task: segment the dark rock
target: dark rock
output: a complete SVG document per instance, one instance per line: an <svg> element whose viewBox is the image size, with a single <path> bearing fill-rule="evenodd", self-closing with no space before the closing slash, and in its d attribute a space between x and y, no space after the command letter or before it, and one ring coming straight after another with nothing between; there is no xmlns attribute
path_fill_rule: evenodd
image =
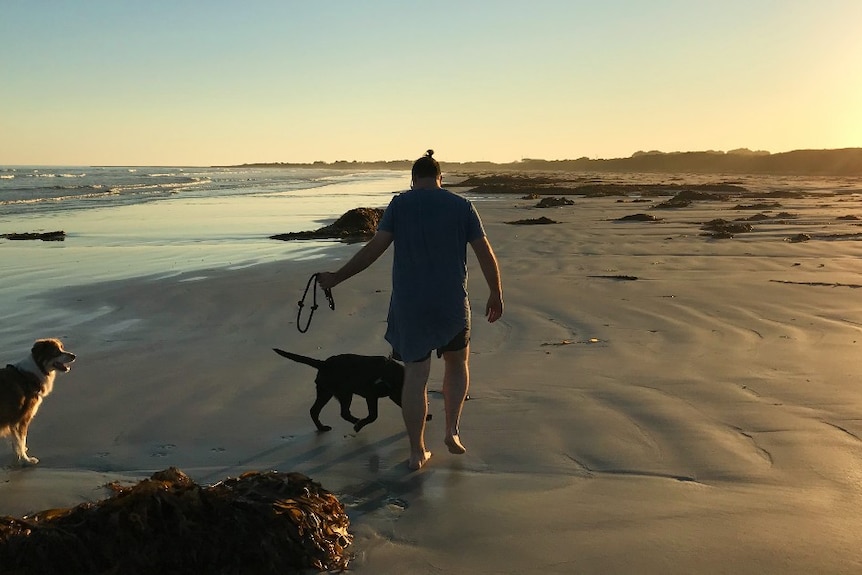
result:
<svg viewBox="0 0 862 575"><path fill-rule="evenodd" d="M639 279L637 276L625 275L591 275L587 277L593 278L608 279L620 281L635 281Z"/></svg>
<svg viewBox="0 0 862 575"><path fill-rule="evenodd" d="M489 187L522 188L526 186L549 185L553 185L558 182L558 179L547 177L514 173L512 174L501 173L490 175L474 175L460 182L457 186L468 187L486 186Z"/></svg>
<svg viewBox="0 0 862 575"><path fill-rule="evenodd" d="M852 233L848 234L835 234L821 235L817 237L817 239L828 240L853 240L855 241L862 240L862 233Z"/></svg>
<svg viewBox="0 0 862 575"><path fill-rule="evenodd" d="M470 188L470 194L513 194L534 195L538 196L550 194L573 195L580 195L579 188L575 187L560 185L531 185L524 185L503 186L495 185L480 185Z"/></svg>
<svg viewBox="0 0 862 575"><path fill-rule="evenodd" d="M653 207L656 209L671 209L684 208L690 206L692 202L690 199L680 198L674 197Z"/></svg>
<svg viewBox="0 0 862 575"><path fill-rule="evenodd" d="M753 228L750 224L742 222L732 222L722 219L714 219L702 225L701 229L711 233L705 234L716 239L729 239L738 233L752 232Z"/></svg>
<svg viewBox="0 0 862 575"><path fill-rule="evenodd" d="M532 193L540 195L575 195L587 197L630 196L668 196L682 192L696 194L704 192L712 195L694 198L703 200L722 199L731 196L749 195L750 191L739 185L731 183L689 184L665 183L641 184L604 182L599 179L587 179L552 168L560 164L554 163L547 166L553 169L554 176L545 171L541 174L517 173L474 174L457 183L458 187L471 188L471 193L506 194L527 194Z"/></svg>
<svg viewBox="0 0 862 575"><path fill-rule="evenodd" d="M65 241L65 231L53 231L51 232L21 233L16 233L0 234L0 237L12 240L31 240L54 241Z"/></svg>
<svg viewBox="0 0 862 575"><path fill-rule="evenodd" d="M348 242L355 242L368 240L375 234L379 221L385 211L381 208L369 208L362 207L349 210L331 225L320 228L314 231L295 232L272 235L269 239L284 240L323 239L337 239Z"/></svg>
<svg viewBox="0 0 862 575"><path fill-rule="evenodd" d="M679 200L702 201L725 201L725 196L724 196L706 191L690 189L679 191L674 197Z"/></svg>
<svg viewBox="0 0 862 575"><path fill-rule="evenodd" d="M662 219L648 214L638 213L624 216L615 220L616 221L624 222L629 221L656 222Z"/></svg>
<svg viewBox="0 0 862 575"><path fill-rule="evenodd" d="M768 214L758 213L746 218L740 218L735 221L762 221L772 219Z"/></svg>
<svg viewBox="0 0 862 575"><path fill-rule="evenodd" d="M572 205L575 203L573 201L563 197L556 198L552 197L545 197L535 206L538 208L544 208L564 206L568 205Z"/></svg>
<svg viewBox="0 0 862 575"><path fill-rule="evenodd" d="M722 219L715 219L703 224L701 228L702 229L710 231L730 231L734 233L743 233L752 231L753 227L749 224L745 223L733 222Z"/></svg>
<svg viewBox="0 0 862 575"><path fill-rule="evenodd" d="M533 219L528 219L506 222L504 223L515 225L535 225L554 224L559 223L551 219L543 216L539 218Z"/></svg>
<svg viewBox="0 0 862 575"><path fill-rule="evenodd" d="M583 184L576 188L576 193L589 197L597 197L615 195L665 196L675 194L683 194L683 199L722 200L729 195L740 195L748 193L748 190L738 185L718 183L714 184L693 184L689 185L677 184L629 184L607 183ZM697 198L700 193L707 194Z"/></svg>
<svg viewBox="0 0 862 575"><path fill-rule="evenodd" d="M794 243L804 242L809 241L812 239L810 235L805 233L799 233L787 239L787 241Z"/></svg>
<svg viewBox="0 0 862 575"><path fill-rule="evenodd" d="M774 202L776 203L767 203L745 204L739 204L731 209L738 210L768 210L782 207L780 203Z"/></svg>
<svg viewBox="0 0 862 575"><path fill-rule="evenodd" d="M779 190L765 193L760 196L766 198L787 198L798 199L806 197L806 194L800 191L784 190Z"/></svg>
<svg viewBox="0 0 862 575"><path fill-rule="evenodd" d="M745 218L738 218L734 221L757 221L778 220L795 219L797 216L793 214L785 212L780 213L773 216L762 213L755 214L749 217Z"/></svg>

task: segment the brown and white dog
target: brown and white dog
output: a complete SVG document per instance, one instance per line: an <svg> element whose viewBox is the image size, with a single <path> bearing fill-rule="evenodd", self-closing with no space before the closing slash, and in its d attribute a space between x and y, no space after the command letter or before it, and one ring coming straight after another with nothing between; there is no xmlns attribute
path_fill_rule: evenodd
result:
<svg viewBox="0 0 862 575"><path fill-rule="evenodd" d="M11 433L14 449L20 464L38 464L38 458L28 456L26 443L28 428L42 401L52 391L56 372L69 372L71 363L76 360L76 355L64 349L61 341L57 339L40 339L35 342L28 357L13 365L8 365L0 371L0 437Z"/></svg>

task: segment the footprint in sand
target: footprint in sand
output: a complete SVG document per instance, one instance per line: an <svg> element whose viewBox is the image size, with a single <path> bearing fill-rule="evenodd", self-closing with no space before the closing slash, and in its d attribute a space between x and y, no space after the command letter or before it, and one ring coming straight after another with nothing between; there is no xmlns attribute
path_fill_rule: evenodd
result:
<svg viewBox="0 0 862 575"><path fill-rule="evenodd" d="M165 444L158 446L159 451L153 452L150 457L166 457L169 451L175 449L177 445L171 444Z"/></svg>
<svg viewBox="0 0 862 575"><path fill-rule="evenodd" d="M403 499L394 497L387 497L383 502L391 508L395 508L399 510L405 510L409 507L409 503Z"/></svg>

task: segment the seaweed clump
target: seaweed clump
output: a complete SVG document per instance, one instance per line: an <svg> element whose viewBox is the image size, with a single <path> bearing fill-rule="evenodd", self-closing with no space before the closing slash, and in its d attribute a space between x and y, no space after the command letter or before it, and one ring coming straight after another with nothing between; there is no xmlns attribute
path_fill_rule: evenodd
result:
<svg viewBox="0 0 862 575"><path fill-rule="evenodd" d="M148 573L206 573L210 574L271 573L299 573L304 569L345 570L349 560L346 550L353 540L348 532L349 520L338 498L301 473L251 472L202 488L177 468L168 468L132 486L108 485L115 493L108 499L71 508L45 511L24 518L0 517L0 562L4 574L56 573L73 574L114 573L133 575Z"/></svg>
<svg viewBox="0 0 862 575"><path fill-rule="evenodd" d="M340 217L332 224L313 231L292 232L273 235L270 239L282 240L337 239L350 243L368 240L373 237L384 211L382 208L374 208L360 207L351 209Z"/></svg>

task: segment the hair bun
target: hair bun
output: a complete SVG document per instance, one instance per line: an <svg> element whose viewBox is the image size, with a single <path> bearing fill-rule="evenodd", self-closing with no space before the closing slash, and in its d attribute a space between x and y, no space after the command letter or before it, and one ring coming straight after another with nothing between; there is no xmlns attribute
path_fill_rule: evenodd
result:
<svg viewBox="0 0 862 575"><path fill-rule="evenodd" d="M434 151L433 149L428 149L426 153L426 157L433 157Z"/></svg>

